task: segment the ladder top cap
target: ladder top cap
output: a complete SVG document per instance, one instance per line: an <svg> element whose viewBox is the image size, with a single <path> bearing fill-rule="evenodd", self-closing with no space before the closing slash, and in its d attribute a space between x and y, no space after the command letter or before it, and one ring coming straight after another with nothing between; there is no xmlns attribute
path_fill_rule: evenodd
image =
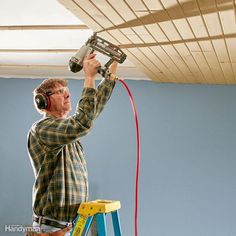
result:
<svg viewBox="0 0 236 236"><path fill-rule="evenodd" d="M121 206L120 201L103 200L99 199L98 200L87 202L85 202L81 203L79 209L78 208L78 213L82 215L89 216L94 215L98 213L106 213L110 212L115 211L121 208Z"/></svg>

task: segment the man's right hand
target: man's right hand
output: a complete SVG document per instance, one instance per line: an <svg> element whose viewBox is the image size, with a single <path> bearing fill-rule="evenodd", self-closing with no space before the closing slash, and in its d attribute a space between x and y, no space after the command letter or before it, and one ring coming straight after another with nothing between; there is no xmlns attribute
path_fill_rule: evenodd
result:
<svg viewBox="0 0 236 236"><path fill-rule="evenodd" d="M102 66L101 65L101 63L95 58L96 56L96 54L93 54L93 53L86 56L83 62L83 68L85 75L84 87L95 88L95 80L97 72L98 67Z"/></svg>

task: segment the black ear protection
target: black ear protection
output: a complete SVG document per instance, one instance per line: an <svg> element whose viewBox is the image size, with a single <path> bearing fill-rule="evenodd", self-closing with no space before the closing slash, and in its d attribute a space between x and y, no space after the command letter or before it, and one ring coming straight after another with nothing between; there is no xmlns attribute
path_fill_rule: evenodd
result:
<svg viewBox="0 0 236 236"><path fill-rule="evenodd" d="M38 109L46 109L50 108L50 103L51 105L49 95L46 93L38 93L40 94L36 94L35 97L35 103Z"/></svg>

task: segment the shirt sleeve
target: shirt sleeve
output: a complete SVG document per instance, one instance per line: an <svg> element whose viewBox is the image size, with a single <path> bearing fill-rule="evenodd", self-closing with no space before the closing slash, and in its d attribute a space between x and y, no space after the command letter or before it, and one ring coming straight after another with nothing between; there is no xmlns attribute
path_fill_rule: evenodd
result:
<svg viewBox="0 0 236 236"><path fill-rule="evenodd" d="M114 81L107 79L104 78L98 86L96 94L97 101L96 108L96 113L95 115L97 118L102 111L103 110L105 105L109 99L112 93L113 89L115 85L115 81Z"/></svg>
<svg viewBox="0 0 236 236"><path fill-rule="evenodd" d="M63 119L48 117L44 119L38 123L35 130L41 142L45 145L49 147L55 147L70 143L87 134L88 134L92 127L94 119L100 114L104 107L106 103L109 99L111 94L114 87L115 82L105 79L98 85L97 89L91 88L84 88L82 94L80 101L78 102L75 114L69 118Z"/></svg>

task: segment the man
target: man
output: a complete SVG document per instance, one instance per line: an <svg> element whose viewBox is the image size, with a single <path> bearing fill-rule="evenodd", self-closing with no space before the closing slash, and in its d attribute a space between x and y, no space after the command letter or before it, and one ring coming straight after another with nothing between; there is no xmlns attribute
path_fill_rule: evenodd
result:
<svg viewBox="0 0 236 236"><path fill-rule="evenodd" d="M88 133L93 125L93 121L101 112L109 99L115 84L115 79L111 78L103 79L96 89L95 86L95 79L100 62L95 58L95 54L90 54L85 59L83 65L85 76L83 92L74 115L67 117L71 109L70 97L70 93L67 87L67 82L63 79L48 79L42 82L34 91L34 96L36 108L39 112L44 114L44 118L33 125L30 130L28 136L28 150L32 165L35 177L35 182L33 188L33 226L38 227L44 232L53 232L62 229L64 233L66 226L74 220L80 203L88 200L88 180L86 164L83 153L83 149L80 143L80 138ZM111 73L115 73L117 64L113 63L110 69Z"/></svg>

